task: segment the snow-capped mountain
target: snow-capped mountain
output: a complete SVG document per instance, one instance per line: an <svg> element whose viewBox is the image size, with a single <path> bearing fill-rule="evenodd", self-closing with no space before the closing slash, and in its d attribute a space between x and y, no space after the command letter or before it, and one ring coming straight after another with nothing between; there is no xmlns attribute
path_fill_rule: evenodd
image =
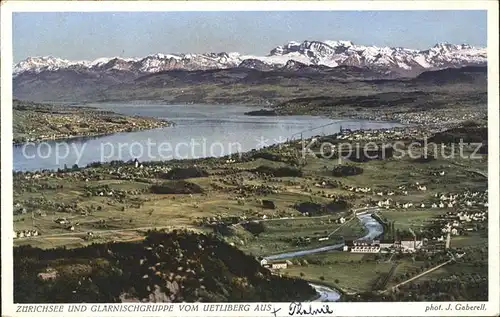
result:
<svg viewBox="0 0 500 317"><path fill-rule="evenodd" d="M243 60L239 53L219 53L197 54L182 54L176 55L159 53L141 58L123 58L119 57L109 58L102 58L92 61L71 61L50 56L46 57L31 57L24 60L14 66L13 71L14 76L27 72L39 73L43 71L53 71L67 69L83 69L97 71L105 71L112 70L129 71L143 73L154 73L162 71L178 69L187 70L197 70L208 69L229 68L238 66Z"/></svg>
<svg viewBox="0 0 500 317"><path fill-rule="evenodd" d="M43 70L47 70L51 71L56 70L63 68L68 68L74 66L86 66L87 61L71 61L51 56L47 56L45 57L30 57L14 65L13 70L14 75L28 71L35 72L39 72Z"/></svg>
<svg viewBox="0 0 500 317"><path fill-rule="evenodd" d="M37 73L45 71L70 70L83 70L101 72L114 71L127 71L144 74L172 70L196 70L219 69L239 67L254 68L265 71L279 69L289 70L297 68L291 67L290 61L310 66L312 65L329 67L348 66L365 67L383 71L400 72L420 72L424 70L485 64L487 60L486 48L477 48L466 44L458 45L443 43L438 44L426 50L419 50L396 47L381 47L357 45L349 41L317 41L291 42L273 49L267 56L244 55L239 53L176 54L155 54L140 58L102 58L92 61L71 61L50 56L46 57L30 57L13 66L14 77L26 72Z"/></svg>
<svg viewBox="0 0 500 317"><path fill-rule="evenodd" d="M301 43L295 42L290 42L283 46L279 46L271 51L270 57L275 61L281 56L284 60L292 59L305 63L334 67L342 65L384 68L394 70L429 69L433 68L452 67L486 63L487 57L486 48L476 48L466 44L460 45L455 45L444 43L437 44L430 49L422 51L404 48L381 47L356 45L349 41L305 41Z"/></svg>

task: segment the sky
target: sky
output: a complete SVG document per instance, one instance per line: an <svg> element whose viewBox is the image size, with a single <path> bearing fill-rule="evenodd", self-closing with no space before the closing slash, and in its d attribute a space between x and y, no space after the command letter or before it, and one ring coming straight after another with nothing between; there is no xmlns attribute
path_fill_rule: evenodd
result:
<svg viewBox="0 0 500 317"><path fill-rule="evenodd" d="M13 14L13 51L14 63L31 56L53 56L73 60L91 60L101 57L139 57L157 53L182 53L237 52L246 54L265 55L273 48L291 41L318 40L348 40L361 45L393 46L417 49L426 49L440 42L459 44L465 43L476 46L487 46L487 11L330 11L282 12L61 12L29 12Z"/></svg>

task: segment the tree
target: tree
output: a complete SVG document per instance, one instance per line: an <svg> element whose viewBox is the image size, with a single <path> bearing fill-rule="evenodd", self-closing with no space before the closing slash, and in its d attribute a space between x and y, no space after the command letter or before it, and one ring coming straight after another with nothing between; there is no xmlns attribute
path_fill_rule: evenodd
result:
<svg viewBox="0 0 500 317"><path fill-rule="evenodd" d="M324 281L325 279L325 277L324 276L320 276L320 280Z"/></svg>
<svg viewBox="0 0 500 317"><path fill-rule="evenodd" d="M340 280L336 279L333 281L337 284L340 282L338 281Z"/></svg>

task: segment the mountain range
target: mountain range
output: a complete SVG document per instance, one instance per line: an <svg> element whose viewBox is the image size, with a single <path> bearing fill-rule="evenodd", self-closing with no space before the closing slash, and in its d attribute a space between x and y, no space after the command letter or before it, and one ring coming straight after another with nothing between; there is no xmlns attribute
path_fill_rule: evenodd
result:
<svg viewBox="0 0 500 317"><path fill-rule="evenodd" d="M410 79L426 72L452 68L475 67L484 67L487 61L486 48L478 48L468 45L438 44L427 50L354 45L351 41L305 41L301 43L292 42L276 47L266 56L245 55L238 53L178 54L157 54L139 58L102 58L92 61L71 61L54 57L31 57L13 66L13 93L15 98L40 102L45 101L61 101L68 102L119 100L161 100L167 102L220 102L235 101L260 103L270 99L306 96L317 90L347 82L373 80ZM466 81L471 82L471 75L466 75Z"/></svg>
<svg viewBox="0 0 500 317"><path fill-rule="evenodd" d="M252 68L264 71L292 68L298 65L331 67L346 66L366 67L385 73L392 73L401 75L416 74L424 70L485 64L487 57L486 48L478 48L465 44L458 45L445 43L439 43L426 50L419 50L397 47L381 47L357 45L349 41L306 41L302 42L290 42L284 45L273 48L267 56L257 56L231 52L196 54L156 54L138 58L124 58L120 57L100 58L93 61L72 61L50 56L44 57L30 57L13 66L13 75L17 76L26 72L39 73L44 71L83 70L99 73L105 72L124 71L139 74L154 73L171 70L189 70L225 69L237 67Z"/></svg>

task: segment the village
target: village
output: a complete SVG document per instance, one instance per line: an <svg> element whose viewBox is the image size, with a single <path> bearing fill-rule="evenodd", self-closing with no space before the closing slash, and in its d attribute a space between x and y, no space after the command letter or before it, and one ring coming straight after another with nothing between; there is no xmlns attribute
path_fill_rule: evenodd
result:
<svg viewBox="0 0 500 317"><path fill-rule="evenodd" d="M490 52L498 47L490 42L491 6L478 3L479 10L401 10L378 11L363 7L328 9L326 3L295 9L237 11L227 6L219 13L209 4L142 12L123 6L116 12L63 12L50 16L31 7L28 14L9 7L7 40L12 40L12 56L6 56L9 84L12 118L2 118L7 134L12 172L5 180L12 182L10 226L2 238L12 246L11 293L6 298L30 310L34 303L70 303L69 312L85 313L87 302L94 312L151 311L149 303L187 313L253 311L254 315L341 315L346 302L361 302L357 310L377 316L386 312L366 309L390 302L407 302L405 314L424 313L463 314L471 307L491 313L489 304L452 304L492 300L498 293L491 289L493 248L489 223L496 219L495 191L487 192L497 171L490 163L498 158L496 144L489 149L491 104L492 87Z"/></svg>
<svg viewBox="0 0 500 317"><path fill-rule="evenodd" d="M76 138L92 137L121 132L127 132L171 126L171 123L153 118L120 115L109 111L105 111L90 107L65 107L33 103L15 100L13 102L13 115L15 123L13 134L13 143L17 143L34 142L44 140L56 140Z"/></svg>
<svg viewBox="0 0 500 317"><path fill-rule="evenodd" d="M395 158L387 147L386 156L359 159L354 152L342 153L342 159L323 157L300 157L302 141L290 140L286 143L227 157L165 162L116 161L105 163L92 163L86 167L72 166L53 171L14 172L14 244L19 245L31 244L44 247L65 246L75 247L110 241L140 241L148 230L157 229L173 230L178 228L214 234L224 240L231 246L251 255L275 274L295 276L318 283L332 285L349 293L372 289L372 283L378 289L390 288L409 279L404 272L425 272L450 260L449 254L471 254L482 249L486 240L488 215L488 192L486 183L485 160L446 159L431 155L429 159L407 157ZM316 137L318 144L327 140L335 147L341 142L364 144L368 142L383 143L415 141L443 133L413 127L388 129L352 131L346 128L334 135ZM380 235L363 238L368 233L354 211L360 209L371 210L371 216L382 229ZM278 254L292 254L312 249L326 250L315 254L273 258ZM365 277L351 286L346 282L354 273ZM374 283L374 277L368 273L380 270L380 282ZM313 145L312 151L317 152L319 147ZM60 195L61 190L69 194ZM465 148L465 152L475 149Z"/></svg>
<svg viewBox="0 0 500 317"><path fill-rule="evenodd" d="M487 111L486 107L472 107L453 103L452 107L444 109L440 107L436 108L428 107L425 103L421 104L416 108L411 105L402 105L399 101L391 102L385 102L381 100L377 100L379 96L383 99L383 94L374 95L373 106L364 108L362 107L355 107L356 103L351 100L346 100L345 104L340 104L335 106L321 105L317 106L312 102L308 102L298 99L296 103L288 102L277 106L278 114L301 114L324 115L334 118L345 117L343 118L361 119L377 121L388 121L399 122L405 125L410 125L423 131L429 129L433 131L437 131L462 125L465 121L473 121L486 122L487 115ZM486 93L475 95L474 102L482 101L486 105ZM418 96L415 101L423 98ZM331 104L336 104L334 98ZM391 107L397 104L397 107Z"/></svg>
<svg viewBox="0 0 500 317"><path fill-rule="evenodd" d="M426 209L447 210L461 208L487 208L487 190L483 192L444 193L436 192L431 196L427 195L420 202L406 198L420 192L424 195L429 184L416 182L388 189L386 185L383 190L368 186L360 187L347 184L339 179L305 176L309 183L299 182L290 179L286 180L276 175L278 171L271 168L248 174L248 169L236 165L254 160L248 156L237 159L226 159L224 163L208 159L201 163L200 168L196 167L181 170L184 174L178 178L208 176L207 172L201 172L204 166L211 169L210 176L216 177L211 186L214 190L223 191L235 196L234 201L243 206L248 202L244 200L256 195L279 194L286 191L291 186L298 186L310 195L330 199L356 200L355 206L375 206L381 209L401 210ZM148 192L148 186L143 186L125 190L104 185L94 186L88 182L101 181L108 177L120 180L149 179L145 184L155 184L154 178L169 174L174 168L170 166L153 162L142 164L136 160L130 163L112 162L103 166L101 163L92 164L87 168L71 167L57 172L47 171L19 173L20 178L16 178L24 191L33 192L39 190L55 190L63 188L63 184L55 185L40 181L44 179L84 181L85 190L83 195L87 197L107 197L117 202L132 205L139 209L147 200L139 197ZM33 201L17 200L14 207L14 212L24 216L28 211L27 206L36 216L45 217L47 213L40 210L44 208L53 208L60 212L88 215L101 210L102 206L87 205L84 207L75 203L67 204L60 202L41 200ZM287 217L293 217L294 213L275 207L273 200L263 200L261 210L256 209L251 213L240 217L240 221L271 219ZM460 225L459 222L486 221L486 212L482 210L473 212L461 211L457 213L457 219L447 224L442 230L449 230L453 236L462 232L475 230L473 225ZM437 179L446 177L446 170L429 170L429 175ZM292 167L279 173L300 175ZM259 182L260 178L269 184L249 184L249 180ZM39 234L28 234L17 233L15 237L35 236ZM61 225L67 224L67 230L74 228L68 223L57 222ZM239 173L247 173L246 177L234 177ZM311 211L301 211L303 216L309 216ZM339 189L346 193L342 195L337 194ZM206 192L200 194L206 197ZM336 190L336 194L329 193ZM314 188L321 190L315 192Z"/></svg>
<svg viewBox="0 0 500 317"><path fill-rule="evenodd" d="M406 253L410 254L415 252L434 253L449 250L453 236L462 236L487 228L488 190L481 192L472 192L468 191L458 194L433 194L435 199L430 208L440 208L445 210L429 220L425 228L420 228L417 235L410 227L408 231L397 232L399 236L395 239L388 239L391 233L394 237L394 228L391 229L390 224L384 222L384 211L401 212L409 208L425 208L424 203L419 206L415 206L411 203L401 204L388 199L380 201L375 205L365 207L379 207L380 212L376 212L372 215L387 230L377 239L363 239L347 240L338 251L369 254L380 253ZM274 270L285 269L293 263L289 261L268 261L264 259L261 262L264 266ZM387 195L392 196L394 192L390 191L385 193L379 192L377 196ZM337 220L341 224L345 223L346 218L342 217ZM318 241L324 241L330 238L321 236ZM364 192L371 192L366 188L359 188ZM424 186L416 185L418 190L422 190ZM354 191L359 190L351 187L347 190Z"/></svg>

